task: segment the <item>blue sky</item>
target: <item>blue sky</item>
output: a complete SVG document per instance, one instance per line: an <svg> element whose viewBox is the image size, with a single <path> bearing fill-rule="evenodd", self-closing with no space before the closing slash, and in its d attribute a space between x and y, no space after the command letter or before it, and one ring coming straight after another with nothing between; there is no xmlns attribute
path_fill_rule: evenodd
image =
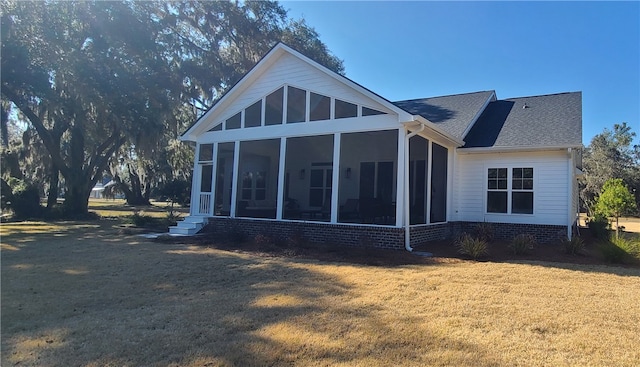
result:
<svg viewBox="0 0 640 367"><path fill-rule="evenodd" d="M625 121L640 135L640 2L346 2L282 1L283 6L292 18L303 18L318 31L321 39L335 55L344 61L347 77L392 101L495 89L499 99L523 96L583 91L583 144L588 145L592 137L617 123Z"/></svg>

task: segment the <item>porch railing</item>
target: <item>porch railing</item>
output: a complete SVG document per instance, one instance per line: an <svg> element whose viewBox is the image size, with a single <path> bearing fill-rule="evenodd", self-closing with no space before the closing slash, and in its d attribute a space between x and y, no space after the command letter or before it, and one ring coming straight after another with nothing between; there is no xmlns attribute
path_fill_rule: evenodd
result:
<svg viewBox="0 0 640 367"><path fill-rule="evenodd" d="M205 215L211 215L211 200L212 196L211 193L200 193L199 199L198 214Z"/></svg>

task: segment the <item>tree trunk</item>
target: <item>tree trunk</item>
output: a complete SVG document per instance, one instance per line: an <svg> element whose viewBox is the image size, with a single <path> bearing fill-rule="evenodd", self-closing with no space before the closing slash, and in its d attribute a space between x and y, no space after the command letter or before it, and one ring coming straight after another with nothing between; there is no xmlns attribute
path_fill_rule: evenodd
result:
<svg viewBox="0 0 640 367"><path fill-rule="evenodd" d="M50 169L49 186L47 200L47 208L49 209L55 206L57 203L59 188L59 171L55 164L51 163Z"/></svg>
<svg viewBox="0 0 640 367"><path fill-rule="evenodd" d="M70 217L81 217L88 214L88 201L91 191L90 180L86 179L80 175L79 176L69 177L65 180L67 189L65 193L64 210L66 215Z"/></svg>
<svg viewBox="0 0 640 367"><path fill-rule="evenodd" d="M3 147L8 148L9 144L8 127L8 116L9 110L5 109L4 102L0 105L0 129L1 143Z"/></svg>
<svg viewBox="0 0 640 367"><path fill-rule="evenodd" d="M129 172L129 176L131 183L130 185L122 180L117 174L113 176L114 181L118 184L118 187L122 192L124 194L127 205L138 206L142 205L146 206L150 205L149 198L142 193L139 177L130 170Z"/></svg>

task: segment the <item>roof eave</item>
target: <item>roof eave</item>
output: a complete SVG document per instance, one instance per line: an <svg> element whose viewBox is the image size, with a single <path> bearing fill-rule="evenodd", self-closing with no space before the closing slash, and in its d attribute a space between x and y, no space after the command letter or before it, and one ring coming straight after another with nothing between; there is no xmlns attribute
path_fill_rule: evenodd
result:
<svg viewBox="0 0 640 367"><path fill-rule="evenodd" d="M412 115L411 120L402 124L406 125L416 122L420 124L425 126L425 127L436 135L449 142L453 145L460 147L464 146L465 142L461 140L455 138L441 129L435 124L431 122L427 119L420 115Z"/></svg>
<svg viewBox="0 0 640 367"><path fill-rule="evenodd" d="M467 148L463 147L459 147L457 150L459 154L486 153L498 153L521 152L555 151L569 149L582 149L584 145L580 144L566 144L568 145L544 146L515 146L471 147Z"/></svg>

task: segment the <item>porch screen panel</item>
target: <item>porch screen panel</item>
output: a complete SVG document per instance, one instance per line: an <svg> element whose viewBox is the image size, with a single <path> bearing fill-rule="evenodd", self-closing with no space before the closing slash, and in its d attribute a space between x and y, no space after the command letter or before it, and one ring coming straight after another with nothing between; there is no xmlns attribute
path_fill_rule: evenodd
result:
<svg viewBox="0 0 640 367"><path fill-rule="evenodd" d="M204 164L206 165L202 165L202 173L201 178L200 191L203 192L210 193L212 189L212 183L213 165L211 164Z"/></svg>
<svg viewBox="0 0 640 367"><path fill-rule="evenodd" d="M426 195L428 148L428 141L420 136L412 136L409 141L409 186L410 224L422 224L426 223Z"/></svg>
<svg viewBox="0 0 640 367"><path fill-rule="evenodd" d="M280 139L272 139L268 140L246 141L240 143L238 189L238 195L236 207L236 215L240 217L263 218L276 218L276 216L280 146Z"/></svg>
<svg viewBox="0 0 640 367"><path fill-rule="evenodd" d="M218 144L218 150L216 166L215 197L215 210L214 214L220 216L229 216L230 212L232 192L232 183L233 179L232 174L234 163L234 147L235 143L232 142L228 143L222 143Z"/></svg>
<svg viewBox="0 0 640 367"><path fill-rule="evenodd" d="M331 200L333 157L333 135L287 138L285 164L285 180L287 180L285 187L285 194L282 218L287 219L295 219L315 221L329 221L331 217Z"/></svg>
<svg viewBox="0 0 640 367"><path fill-rule="evenodd" d="M360 162L360 174L359 195L359 199L366 198L374 198L375 188L375 172L376 162Z"/></svg>
<svg viewBox="0 0 640 367"><path fill-rule="evenodd" d="M430 222L433 223L445 222L446 220L447 183L447 174L448 152L447 148L441 146L433 142L432 147L432 159L431 182L431 205Z"/></svg>
<svg viewBox="0 0 640 367"><path fill-rule="evenodd" d="M397 174L398 130L379 131L342 134L340 152L340 180L338 189L339 205L338 221L345 223L361 223L381 225L395 225L395 199L397 191Z"/></svg>

